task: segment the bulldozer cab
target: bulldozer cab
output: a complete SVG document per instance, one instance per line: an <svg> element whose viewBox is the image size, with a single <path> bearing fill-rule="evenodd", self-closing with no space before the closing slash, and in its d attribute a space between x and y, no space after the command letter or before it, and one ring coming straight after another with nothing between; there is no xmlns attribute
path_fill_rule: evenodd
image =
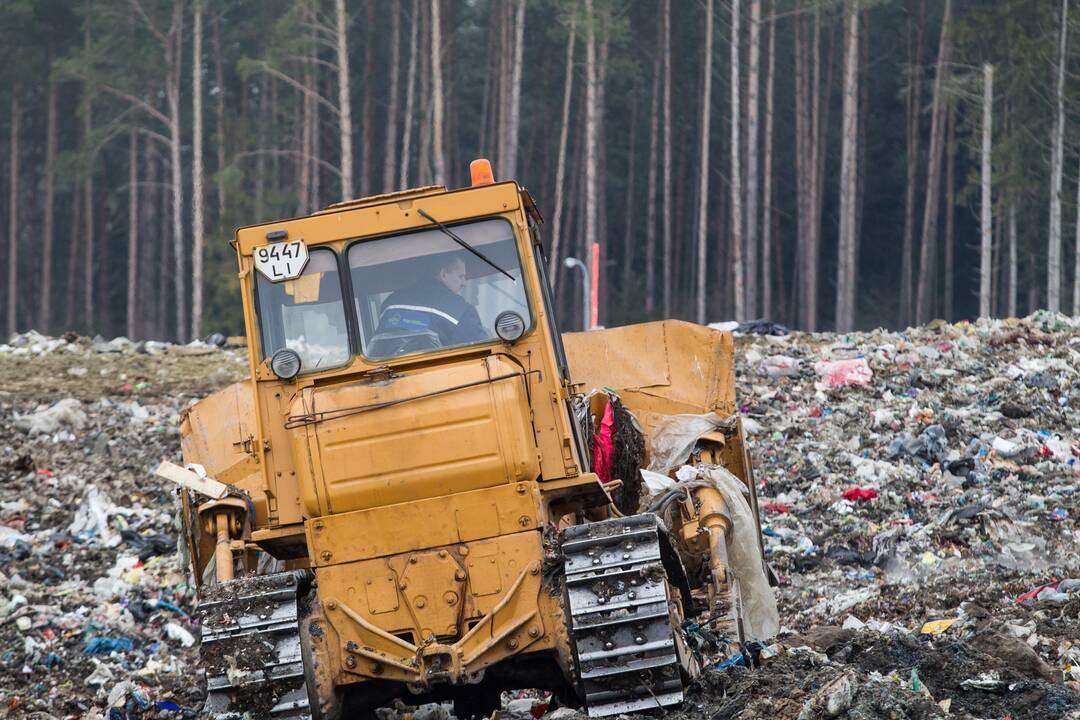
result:
<svg viewBox="0 0 1080 720"><path fill-rule="evenodd" d="M570 388L560 336L551 311L533 201L514 181L453 190L425 188L341 204L315 215L239 229L235 243L239 260L259 424L254 444L263 478L255 500L256 509L265 508L268 527L344 511L364 509L516 482L581 478L594 502L604 502L604 492L588 474L588 459L569 408Z"/></svg>

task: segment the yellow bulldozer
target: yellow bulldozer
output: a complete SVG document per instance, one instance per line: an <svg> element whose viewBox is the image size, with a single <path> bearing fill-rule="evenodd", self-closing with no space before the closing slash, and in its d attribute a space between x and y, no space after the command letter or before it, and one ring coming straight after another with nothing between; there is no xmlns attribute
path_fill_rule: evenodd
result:
<svg viewBox="0 0 1080 720"><path fill-rule="evenodd" d="M753 644L775 633L775 604L767 584L751 465L735 409L732 336L685 322L667 321L563 335L557 325L540 232L542 220L531 195L514 181L493 182L487 161L477 161L468 188L423 187L338 204L306 217L242 227L231 242L237 254L251 377L198 402L180 418L184 468L163 462L161 473L180 483L183 528L199 595L200 661L207 674L206 713L217 718L333 719L360 716L393 701L453 701L460 717L491 713L504 689L541 688L597 717L678 704L712 650L750 662Z"/></svg>

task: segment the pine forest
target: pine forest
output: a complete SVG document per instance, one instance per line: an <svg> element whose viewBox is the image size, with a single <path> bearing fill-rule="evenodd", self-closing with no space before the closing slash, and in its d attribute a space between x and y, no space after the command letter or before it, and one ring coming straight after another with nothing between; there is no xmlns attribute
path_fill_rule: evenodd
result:
<svg viewBox="0 0 1080 720"><path fill-rule="evenodd" d="M701 322L766 319L806 331L901 328L934 320L1023 315L1039 308L1080 315L1080 11L1066 0L63 0L4 0L0 5L0 241L0 320L6 333L28 330L176 340L243 332L234 254L228 243L238 226L306 214L338 201L424 185L466 186L470 159L490 158L497 180L515 179L532 193L545 220L543 235L564 330L580 330L581 274L563 268L565 257L585 258L599 244L599 322L607 327L668 316Z"/></svg>

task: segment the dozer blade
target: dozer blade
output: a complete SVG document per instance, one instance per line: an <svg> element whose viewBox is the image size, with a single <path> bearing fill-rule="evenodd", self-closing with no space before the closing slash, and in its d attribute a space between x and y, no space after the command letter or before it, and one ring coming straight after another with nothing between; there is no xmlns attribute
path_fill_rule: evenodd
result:
<svg viewBox="0 0 1080 720"><path fill-rule="evenodd" d="M683 698L683 673L692 674L692 659L681 637L679 604L674 602L662 561L658 533L661 529L655 515L647 514L574 526L564 530L562 546L571 628L580 684L590 717L601 717L679 704Z"/></svg>
<svg viewBox="0 0 1080 720"><path fill-rule="evenodd" d="M206 670L208 694L203 715L220 720L311 720L312 716L305 676L299 628L297 575L287 572L235 580L204 588L204 598L197 608L202 624L201 665Z"/></svg>

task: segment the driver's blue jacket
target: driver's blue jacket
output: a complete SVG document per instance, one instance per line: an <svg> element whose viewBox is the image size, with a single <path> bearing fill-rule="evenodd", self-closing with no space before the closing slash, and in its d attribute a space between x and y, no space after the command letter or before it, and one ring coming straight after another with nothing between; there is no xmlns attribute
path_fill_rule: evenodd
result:
<svg viewBox="0 0 1080 720"><path fill-rule="evenodd" d="M393 292L382 306L377 332L396 331L419 332L429 330L437 334L443 346L466 344L486 339L488 335L483 328L476 308L459 295L435 279Z"/></svg>

